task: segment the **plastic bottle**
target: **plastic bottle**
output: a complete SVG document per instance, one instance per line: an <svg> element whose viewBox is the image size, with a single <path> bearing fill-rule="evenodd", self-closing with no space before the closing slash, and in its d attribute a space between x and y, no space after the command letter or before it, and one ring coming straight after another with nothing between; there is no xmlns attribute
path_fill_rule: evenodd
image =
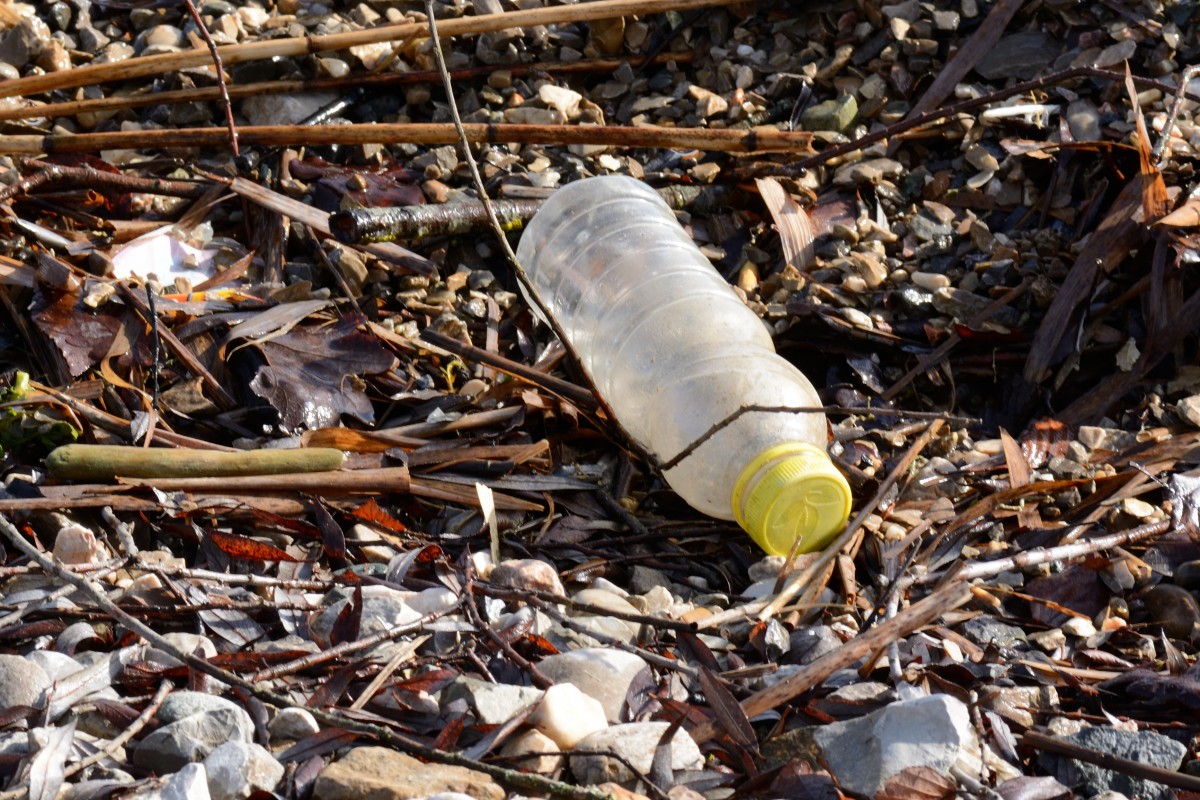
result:
<svg viewBox="0 0 1200 800"><path fill-rule="evenodd" d="M556 191L533 218L522 236L517 254L537 295L562 328L595 385L628 433L663 462L667 463L743 406L799 408L822 405L812 385L799 370L775 353L770 331L717 273L655 191L631 177L607 176L579 180ZM663 475L673 490L695 509L715 518L736 520L767 553L787 554L798 539L801 553L821 548L841 530L852 506L849 485L825 453L826 421L822 413L748 412L717 431Z"/></svg>

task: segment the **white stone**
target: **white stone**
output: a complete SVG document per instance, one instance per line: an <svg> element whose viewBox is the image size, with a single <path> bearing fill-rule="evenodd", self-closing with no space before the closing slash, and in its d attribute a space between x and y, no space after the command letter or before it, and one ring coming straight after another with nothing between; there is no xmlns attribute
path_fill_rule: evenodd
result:
<svg viewBox="0 0 1200 800"><path fill-rule="evenodd" d="M106 548L98 541L92 531L78 524L72 523L60 529L55 537L53 553L55 557L60 563L76 565L94 563L107 557Z"/></svg>
<svg viewBox="0 0 1200 800"><path fill-rule="evenodd" d="M1092 621L1084 617L1071 617L1060 626L1061 630L1068 635L1081 638L1085 638L1091 636L1096 633L1096 629Z"/></svg>
<svg viewBox="0 0 1200 800"><path fill-rule="evenodd" d="M501 750L501 755L515 760L516 765L519 769L540 773L551 773L560 768L562 761L560 748L554 741L538 730L528 730L507 741Z"/></svg>
<svg viewBox="0 0 1200 800"><path fill-rule="evenodd" d="M282 764L268 751L259 744L236 741L230 741L218 747L204 759L208 791L213 800L235 800L248 797L255 791L270 792L275 788L283 777L285 770Z"/></svg>
<svg viewBox="0 0 1200 800"><path fill-rule="evenodd" d="M272 740L283 740L287 741L296 740L318 733L320 729L319 725L311 713L305 709L293 707L289 707L279 711L267 726Z"/></svg>
<svg viewBox="0 0 1200 800"><path fill-rule="evenodd" d="M564 749L574 748L580 740L608 727L604 708L599 701L585 694L573 684L565 683L552 686L547 690L529 720L537 729Z"/></svg>
<svg viewBox="0 0 1200 800"><path fill-rule="evenodd" d="M167 777L160 787L137 795L142 800L210 800L204 766L198 763L190 763L182 766L179 770Z"/></svg>
<svg viewBox="0 0 1200 800"><path fill-rule="evenodd" d="M609 722L620 722L629 688L638 675L649 669L648 665L640 656L625 651L602 647L598 648L581 648L546 657L538 665L540 672L557 684L562 683L572 684L588 696L599 701Z"/></svg>
<svg viewBox="0 0 1200 800"><path fill-rule="evenodd" d="M579 107L583 98L581 94L569 89L551 84L543 84L538 90L539 99L548 107L556 110L566 119L573 119L579 112Z"/></svg>

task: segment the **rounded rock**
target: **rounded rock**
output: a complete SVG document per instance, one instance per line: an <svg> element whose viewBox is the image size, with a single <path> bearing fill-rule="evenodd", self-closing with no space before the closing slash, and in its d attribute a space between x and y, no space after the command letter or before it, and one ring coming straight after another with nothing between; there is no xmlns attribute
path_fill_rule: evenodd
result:
<svg viewBox="0 0 1200 800"><path fill-rule="evenodd" d="M8 709L18 706L32 706L36 704L40 696L52 683L51 678L42 667L20 656L3 654L0 657L0 708Z"/></svg>

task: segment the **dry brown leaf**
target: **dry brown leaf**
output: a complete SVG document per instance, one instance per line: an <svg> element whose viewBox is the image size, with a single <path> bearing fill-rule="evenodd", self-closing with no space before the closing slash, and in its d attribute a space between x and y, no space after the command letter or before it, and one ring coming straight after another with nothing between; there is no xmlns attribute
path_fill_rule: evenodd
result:
<svg viewBox="0 0 1200 800"><path fill-rule="evenodd" d="M929 767L920 766L904 769L890 778L882 789L875 796L875 800L942 800L955 796L956 785L953 780Z"/></svg>
<svg viewBox="0 0 1200 800"><path fill-rule="evenodd" d="M756 184L779 233L786 262L798 270L804 271L811 263L815 254L814 235L812 225L807 214L776 179L770 178L761 178L756 180Z"/></svg>
<svg viewBox="0 0 1200 800"><path fill-rule="evenodd" d="M1172 227L1195 227L1200 226L1200 198L1191 198L1178 208L1154 222L1153 224Z"/></svg>

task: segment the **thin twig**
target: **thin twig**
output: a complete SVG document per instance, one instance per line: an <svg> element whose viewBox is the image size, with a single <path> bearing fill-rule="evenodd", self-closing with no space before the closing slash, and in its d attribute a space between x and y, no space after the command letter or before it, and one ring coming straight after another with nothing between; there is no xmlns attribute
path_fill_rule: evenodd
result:
<svg viewBox="0 0 1200 800"><path fill-rule="evenodd" d="M239 156L238 134L233 114L231 102L225 80L224 69L219 51L207 27L192 0L185 0L185 5L209 51L214 65L215 77L225 115L231 153L234 158Z"/></svg>

